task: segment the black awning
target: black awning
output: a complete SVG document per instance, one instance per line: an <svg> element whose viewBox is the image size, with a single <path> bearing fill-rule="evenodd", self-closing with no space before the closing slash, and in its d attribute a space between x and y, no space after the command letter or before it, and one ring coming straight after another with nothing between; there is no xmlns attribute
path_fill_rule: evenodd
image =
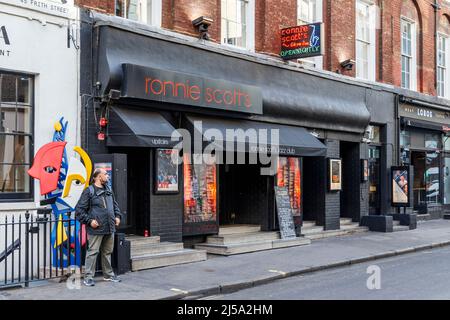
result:
<svg viewBox="0 0 450 320"><path fill-rule="evenodd" d="M143 110L121 107L111 107L109 111L109 116L107 138L107 146L114 146L147 147L173 147L179 140L172 141L171 136L176 129L159 113Z"/></svg>
<svg viewBox="0 0 450 320"><path fill-rule="evenodd" d="M404 126L414 127L424 129L446 132L450 131L449 130L449 126L445 125L447 124L442 124L436 123L420 120L403 117L402 116L401 121Z"/></svg>
<svg viewBox="0 0 450 320"><path fill-rule="evenodd" d="M227 141L233 142L233 150L237 150L236 148L238 144L244 145L245 151L250 152L266 151L268 146L272 151L275 146L270 140L271 134L271 130L278 129L279 141L278 151L281 156L326 156L326 146L302 127L298 127L268 123L236 119L230 119L206 117L201 117L190 115L187 116L188 124L188 128L191 132L196 131L202 135L206 141L214 142L216 146L223 150L227 150ZM260 129L267 129L267 142L262 142L257 140L252 143L248 136L252 132L248 130L255 130L257 136L259 136ZM241 130L246 133L241 136L234 135L235 130ZM216 136L220 133L219 137Z"/></svg>

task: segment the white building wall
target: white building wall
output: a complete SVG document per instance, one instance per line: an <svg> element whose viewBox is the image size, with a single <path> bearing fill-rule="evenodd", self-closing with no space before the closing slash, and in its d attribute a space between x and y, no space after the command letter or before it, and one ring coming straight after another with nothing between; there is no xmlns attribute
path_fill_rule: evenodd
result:
<svg viewBox="0 0 450 320"><path fill-rule="evenodd" d="M5 26L10 44L6 45L4 39L0 38L0 70L4 70L31 74L35 76L34 97L34 154L43 145L51 141L54 130L53 124L62 117L69 122L68 129L66 136L68 156L73 155L73 147L80 144L80 121L79 76L79 61L78 36L79 28L78 9L73 6L73 2L62 5L60 1L44 0L40 1L20 0L0 0L0 27ZM38 181L34 181L34 202L30 203L16 202L0 203L0 217L2 210L8 211L12 209L29 208L39 206L40 194ZM68 48L68 27L74 39Z"/></svg>

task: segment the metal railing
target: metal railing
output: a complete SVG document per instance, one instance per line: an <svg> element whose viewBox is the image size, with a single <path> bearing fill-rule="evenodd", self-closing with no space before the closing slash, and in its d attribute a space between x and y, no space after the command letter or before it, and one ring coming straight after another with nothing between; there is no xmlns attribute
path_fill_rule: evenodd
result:
<svg viewBox="0 0 450 320"><path fill-rule="evenodd" d="M84 259L85 251L85 239L84 228L73 218L69 215L60 215L57 219L53 214L39 215L32 215L28 212L0 217L0 288L21 285L28 286L30 282L56 278L66 277L73 273L75 265L81 271L81 263Z"/></svg>

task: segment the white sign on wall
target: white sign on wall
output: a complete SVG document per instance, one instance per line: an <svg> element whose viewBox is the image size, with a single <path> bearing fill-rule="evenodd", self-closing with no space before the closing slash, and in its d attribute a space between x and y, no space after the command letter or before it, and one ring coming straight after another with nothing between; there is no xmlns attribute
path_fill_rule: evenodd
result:
<svg viewBox="0 0 450 320"><path fill-rule="evenodd" d="M68 18L74 5L73 0L1 0L0 2L2 2L16 6L22 7L28 9L43 12L49 14Z"/></svg>

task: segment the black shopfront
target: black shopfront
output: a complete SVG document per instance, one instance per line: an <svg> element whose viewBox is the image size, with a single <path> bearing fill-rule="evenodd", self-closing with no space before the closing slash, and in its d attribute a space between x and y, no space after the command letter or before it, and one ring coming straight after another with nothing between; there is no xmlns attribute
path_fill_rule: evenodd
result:
<svg viewBox="0 0 450 320"><path fill-rule="evenodd" d="M420 215L428 215L432 218L441 217L443 212L450 207L450 113L447 107L409 99L401 96L398 111L400 126L399 140L400 150L400 164L411 165L413 169L410 189L412 193L411 202L414 212Z"/></svg>
<svg viewBox="0 0 450 320"><path fill-rule="evenodd" d="M300 226L304 220L312 220L326 230L339 229L339 218L346 217L358 222L362 216L368 214L367 182L361 179L361 160L368 157L367 145L360 142L370 118L366 103L367 88L298 70L260 57L221 50L216 46L163 31L156 32L141 25L113 17L84 12L82 27L82 91L93 99L86 99L83 121L84 144L91 155L120 154L126 157L126 190L120 189L127 195L122 206L128 214L124 232L141 235L147 231L152 235L159 235L163 241L188 241L194 237L218 233L220 227L231 224L260 225L262 230L277 230L278 226L274 196L274 186L287 187L295 222ZM254 147L248 140L227 136L229 130L249 133L253 130L279 130L279 143L276 172L261 174L269 165L257 154L261 146ZM174 146L179 146L187 140L183 133L188 134L194 151L179 153L183 164L175 165L170 161ZM208 154L205 149L212 145L222 145L226 159L218 159L216 153ZM105 140L98 140L98 116L106 117ZM195 150L195 136L201 136L202 143Z"/></svg>

